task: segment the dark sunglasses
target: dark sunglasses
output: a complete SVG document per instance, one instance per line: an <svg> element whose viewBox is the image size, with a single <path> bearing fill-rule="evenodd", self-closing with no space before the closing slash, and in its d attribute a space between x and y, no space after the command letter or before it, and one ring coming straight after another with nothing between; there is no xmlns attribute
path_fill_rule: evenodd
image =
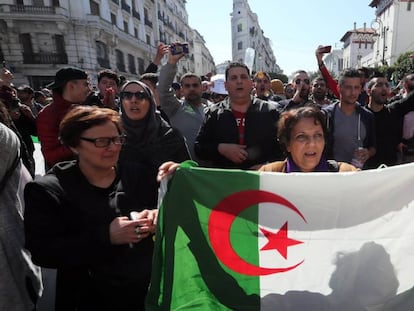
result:
<svg viewBox="0 0 414 311"><path fill-rule="evenodd" d="M194 83L190 84L183 84L182 86L185 88L189 88L191 87L196 88L200 87L200 84L198 83Z"/></svg>
<svg viewBox="0 0 414 311"><path fill-rule="evenodd" d="M108 137L90 138L82 137L78 139L93 143L97 148L105 148L109 146L112 143L116 145L121 145L125 144L126 140L126 136L124 135L118 135L120 136Z"/></svg>
<svg viewBox="0 0 414 311"><path fill-rule="evenodd" d="M310 84L310 80L308 79L300 80L302 79L298 79L294 82L297 84L300 84L303 80L304 83L309 85Z"/></svg>
<svg viewBox="0 0 414 311"><path fill-rule="evenodd" d="M132 92L124 91L120 93L120 95L122 99L126 99L130 100L134 96L139 100L149 99L149 97L144 91Z"/></svg>

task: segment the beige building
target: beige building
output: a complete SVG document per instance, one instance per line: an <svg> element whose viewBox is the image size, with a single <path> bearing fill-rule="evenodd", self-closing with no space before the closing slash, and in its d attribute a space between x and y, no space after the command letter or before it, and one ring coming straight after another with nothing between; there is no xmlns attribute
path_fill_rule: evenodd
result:
<svg viewBox="0 0 414 311"><path fill-rule="evenodd" d="M158 42L170 43L178 41L189 43L190 53L185 61L179 63L178 77L188 71L194 72L196 62L215 64L203 42L197 42L197 51L203 51L195 53L195 39L199 37L188 24L188 17L185 6L185 0L54 0L2 0L0 6L0 59L6 60L7 64L14 72L16 85L27 83L36 88L43 86L52 80L57 70L66 66L75 66L87 70L95 82L97 72L107 67L128 78L136 78L143 73L155 55ZM206 59L197 59L203 55L207 55Z"/></svg>
<svg viewBox="0 0 414 311"><path fill-rule="evenodd" d="M257 14L251 11L250 7L247 0L233 0L233 11L231 15L232 47L232 57L234 61L240 61L249 65L249 59L252 53L246 57L246 50L254 50L252 71L281 72L273 52L269 38L265 36L263 31L260 26Z"/></svg>

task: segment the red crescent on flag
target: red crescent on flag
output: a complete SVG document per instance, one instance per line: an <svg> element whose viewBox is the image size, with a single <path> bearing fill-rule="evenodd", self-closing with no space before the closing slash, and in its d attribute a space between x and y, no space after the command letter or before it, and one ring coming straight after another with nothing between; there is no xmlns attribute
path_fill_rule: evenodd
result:
<svg viewBox="0 0 414 311"><path fill-rule="evenodd" d="M208 228L209 237L213 250L220 261L230 269L241 274L253 276L267 275L284 272L291 270L303 263L302 261L295 265L283 268L265 268L248 263L236 253L232 246L230 239L230 229L235 219L242 211L251 206L260 203L276 203L284 206L292 210L306 222L305 218L299 210L291 203L282 197L270 192L258 190L247 190L229 195L219 202L213 209L209 217Z"/></svg>

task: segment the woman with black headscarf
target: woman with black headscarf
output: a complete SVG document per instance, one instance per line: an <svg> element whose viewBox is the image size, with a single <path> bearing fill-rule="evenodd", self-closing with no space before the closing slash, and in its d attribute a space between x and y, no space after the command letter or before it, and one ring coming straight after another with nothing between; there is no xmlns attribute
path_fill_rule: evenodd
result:
<svg viewBox="0 0 414 311"><path fill-rule="evenodd" d="M157 192L156 179L159 166L166 161L182 162L191 158L184 138L180 132L172 127L164 120L156 109L156 105L150 89L143 83L139 81L129 81L122 86L120 94L121 100L121 117L123 125L127 138L126 144L122 146L119 162L121 174L126 174L131 173L137 170L146 170L149 175L149 180L154 182L155 197Z"/></svg>

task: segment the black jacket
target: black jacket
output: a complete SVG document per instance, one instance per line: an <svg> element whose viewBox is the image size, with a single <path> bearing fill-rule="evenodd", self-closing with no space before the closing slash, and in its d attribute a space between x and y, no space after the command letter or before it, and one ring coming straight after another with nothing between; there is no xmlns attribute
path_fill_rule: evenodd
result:
<svg viewBox="0 0 414 311"><path fill-rule="evenodd" d="M195 152L198 157L203 160L210 161L213 167L226 168L234 168L247 169L254 165L280 160L285 158L277 140L277 124L280 114L278 108L275 104L252 97L250 105L246 113L245 120L244 139L248 156L247 160L240 164L234 163L220 154L217 147L221 143L226 143L239 144L239 134L237 124L230 105L229 98L207 108L204 122L196 139L195 146Z"/></svg>
<svg viewBox="0 0 414 311"><path fill-rule="evenodd" d="M131 210L141 211L154 203L146 200L145 178L138 172L130 172L129 177L119 178L108 189L98 188L90 184L80 170L75 160L71 162L62 162L54 166L48 174L37 180L28 184L25 189L25 198L26 206L24 219L27 249L31 251L33 261L40 266L57 269L56 294L56 310L142 310L145 296L150 277L153 243L152 236L130 247L129 245L114 245L110 244L109 225L116 216L127 216Z"/></svg>

